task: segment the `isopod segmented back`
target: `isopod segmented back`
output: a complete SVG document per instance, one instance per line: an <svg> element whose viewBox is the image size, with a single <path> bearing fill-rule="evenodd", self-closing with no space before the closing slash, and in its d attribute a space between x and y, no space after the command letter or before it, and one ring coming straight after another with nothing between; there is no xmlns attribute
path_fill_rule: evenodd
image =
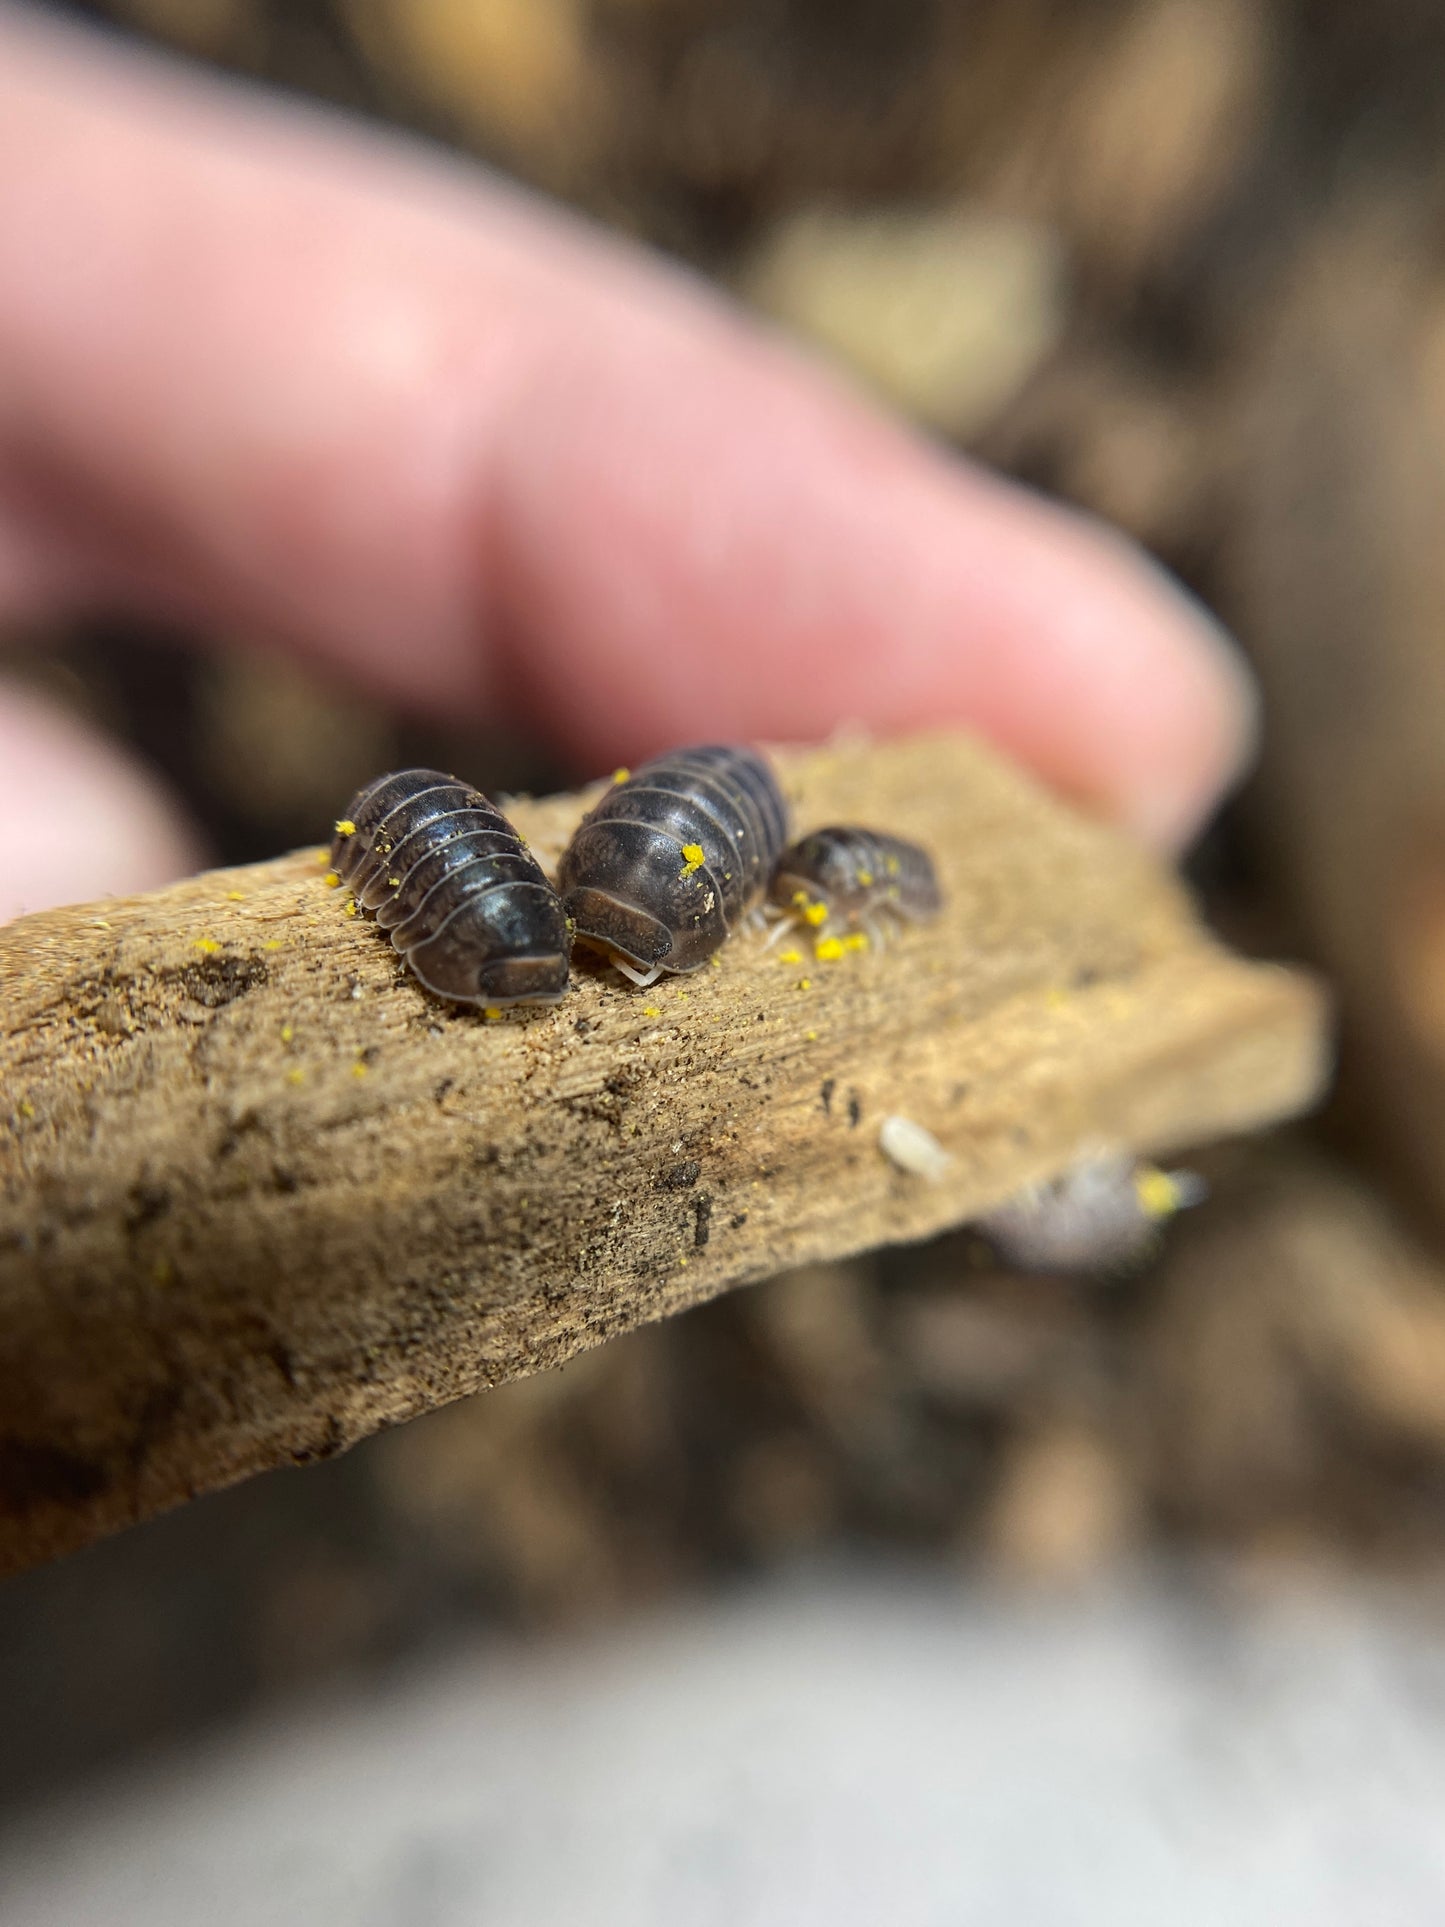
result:
<svg viewBox="0 0 1445 1927"><path fill-rule="evenodd" d="M413 769L380 776L356 795L338 826L331 853L333 868L354 893L359 907L374 914L421 983L436 995L457 1003L499 1007L519 1002L556 1002L567 988L570 939L558 895L510 822L482 793L443 771Z"/></svg>
<svg viewBox="0 0 1445 1927"><path fill-rule="evenodd" d="M877 926L880 919L894 917L907 921L921 921L935 915L941 907L941 895L932 858L921 846L879 831L852 825L831 825L809 833L782 854L768 892L773 905L816 928Z"/></svg>
<svg viewBox="0 0 1445 1927"><path fill-rule="evenodd" d="M581 823L563 857L557 873L565 910L579 939L611 954L619 969L638 983L649 983L663 972L686 973L702 966L761 900L787 835L787 808L772 769L757 751L742 746L709 745L680 750L654 760L615 784Z"/></svg>

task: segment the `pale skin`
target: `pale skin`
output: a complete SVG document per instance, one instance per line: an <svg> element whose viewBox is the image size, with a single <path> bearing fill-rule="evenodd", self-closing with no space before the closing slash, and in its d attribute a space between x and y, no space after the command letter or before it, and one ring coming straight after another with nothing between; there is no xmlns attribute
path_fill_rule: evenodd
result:
<svg viewBox="0 0 1445 1927"><path fill-rule="evenodd" d="M205 640L291 651L342 681L438 714L513 715L591 773L696 739L816 739L850 723L881 733L952 723L981 733L1063 792L1169 849L1186 841L1248 758L1255 704L1241 661L1205 613L1115 534L929 445L697 281L464 163L0 6L0 627L10 632L98 609L162 618ZM0 757L8 817L0 848L0 914L159 885L200 861L191 832L141 769L82 726L0 682Z"/></svg>

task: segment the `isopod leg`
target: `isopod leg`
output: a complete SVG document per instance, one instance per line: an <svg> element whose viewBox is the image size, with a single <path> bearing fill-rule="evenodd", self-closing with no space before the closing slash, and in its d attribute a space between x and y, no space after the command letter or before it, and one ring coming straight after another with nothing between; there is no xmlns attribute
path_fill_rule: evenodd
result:
<svg viewBox="0 0 1445 1927"><path fill-rule="evenodd" d="M610 959L614 967L631 982L641 988L650 987L664 974L660 966L655 966L644 973L614 952Z"/></svg>
<svg viewBox="0 0 1445 1927"><path fill-rule="evenodd" d="M762 944L763 952L771 950L782 938L795 933L798 921L789 913L781 913L776 923Z"/></svg>

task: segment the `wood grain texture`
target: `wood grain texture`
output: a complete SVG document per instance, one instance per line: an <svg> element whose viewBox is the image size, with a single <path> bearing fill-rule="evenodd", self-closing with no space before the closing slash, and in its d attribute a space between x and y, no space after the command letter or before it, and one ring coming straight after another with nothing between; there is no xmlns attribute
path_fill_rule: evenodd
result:
<svg viewBox="0 0 1445 1927"><path fill-rule="evenodd" d="M161 893L23 918L0 934L0 1567L36 1561L248 1473L330 1455L373 1431L785 1266L933 1233L960 1222L1100 1141L1154 1151L1244 1129L1304 1107L1323 1079L1322 999L1306 979L1228 957L1199 928L1181 888L1141 851L1074 814L967 740L933 738L778 755L798 828L857 818L923 841L936 853L948 901L943 918L879 954L800 964L741 936L709 970L638 992L582 954L563 1005L487 1018L438 1006L417 987L374 924L348 914L315 850L190 880ZM954 1157L941 1183L902 1174L879 1151L879 1128L891 1112L923 1123ZM550 867L587 798L515 804L514 819Z"/></svg>

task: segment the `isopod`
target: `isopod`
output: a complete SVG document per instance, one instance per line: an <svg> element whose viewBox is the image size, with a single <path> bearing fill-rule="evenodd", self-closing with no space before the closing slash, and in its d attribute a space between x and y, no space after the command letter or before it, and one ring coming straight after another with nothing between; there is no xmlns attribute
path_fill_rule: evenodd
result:
<svg viewBox="0 0 1445 1927"><path fill-rule="evenodd" d="M769 896L772 906L784 914L784 929L799 922L809 925L825 940L847 932L860 932L876 944L882 942L888 923L926 920L941 908L941 895L932 858L921 846L878 831L854 825L830 825L810 833L783 852L770 884Z"/></svg>
<svg viewBox="0 0 1445 1927"><path fill-rule="evenodd" d="M358 792L338 825L330 856L335 873L353 890L359 908L371 912L425 988L448 1001L492 1007L560 1000L568 983L570 939L558 894L511 823L483 794L453 776L435 770L412 769L381 776Z"/></svg>
<svg viewBox="0 0 1445 1927"><path fill-rule="evenodd" d="M578 939L608 953L618 970L638 985L649 985L665 972L684 973L699 969L761 901L787 835L786 806L774 774L761 755L748 747L708 745L674 751L617 780L579 826L562 858L558 874L564 909Z"/></svg>
<svg viewBox="0 0 1445 1927"><path fill-rule="evenodd" d="M1026 1271L1118 1271L1146 1256L1158 1243L1159 1227L1178 1212L1204 1201L1208 1188L1200 1175L1186 1170L1166 1171L1122 1153L1093 1151L1052 1181L1028 1186L974 1222L1007 1264Z"/></svg>

